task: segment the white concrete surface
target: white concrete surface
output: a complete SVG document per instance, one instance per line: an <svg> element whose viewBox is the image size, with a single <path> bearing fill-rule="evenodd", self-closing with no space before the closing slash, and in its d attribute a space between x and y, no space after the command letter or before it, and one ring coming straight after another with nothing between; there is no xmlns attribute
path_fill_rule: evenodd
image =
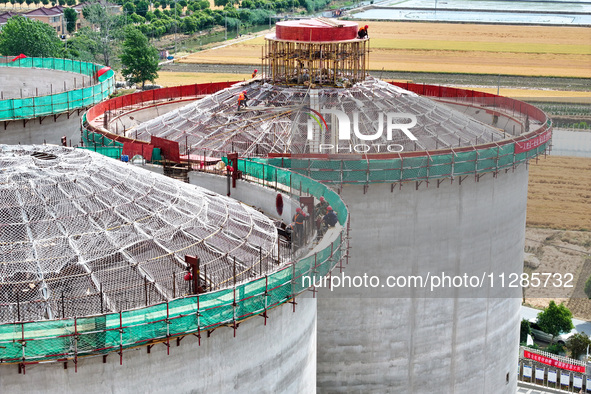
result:
<svg viewBox="0 0 591 394"><path fill-rule="evenodd" d="M71 72L47 69L8 67L0 67L0 99L18 98L40 96L59 93L65 91L87 87L92 84L92 78L82 74Z"/></svg>
<svg viewBox="0 0 591 394"><path fill-rule="evenodd" d="M253 183L241 180L237 180L237 188L231 188L231 197L261 210L269 216L275 217L279 217L287 224L291 223L293 217L298 206L298 202L291 199L287 193L281 193L284 205L282 216L278 214L275 203L278 192L272 189ZM221 176L195 171L189 172L189 182L207 189L222 195L227 195L227 179Z"/></svg>
<svg viewBox="0 0 591 394"><path fill-rule="evenodd" d="M234 338L232 328L222 327L215 330L209 339L204 331L200 347L195 336L185 337L177 348L176 341L171 341L170 356L165 345L157 343L148 355L145 346L124 352L122 365L119 364L119 356L114 353L108 356L107 362L103 364L102 357L80 359L77 374L71 361L65 370L62 363L27 365L25 375L19 373L16 365L0 365L0 392L5 393L237 393L315 393L316 351L316 299L300 297L294 314L291 303L281 306L270 311L266 327L262 317L254 317L241 323Z"/></svg>
<svg viewBox="0 0 591 394"><path fill-rule="evenodd" d="M68 139L68 143L72 142L72 146L80 144L80 121L83 111L78 116L78 111L75 111L68 119L67 114L61 114L55 119L53 115L42 118L30 119L25 122L22 120L18 120L7 122L0 121L0 144L7 144L12 145L21 144L25 145L30 144L44 144L42 143L61 145L61 137L65 135ZM6 129L3 128L6 124Z"/></svg>
<svg viewBox="0 0 591 394"><path fill-rule="evenodd" d="M493 288L486 284L479 289L465 288L433 293L427 289L415 287L398 292L381 288L345 288L331 293L323 289L318 300L318 392L469 393L515 393L517 386L516 372L517 368L521 293L518 288L503 288L498 281ZM351 211L351 257L344 271L349 276L368 274L378 276L383 284L390 275L423 275L445 272L456 275L498 274L513 272L522 273L528 170L522 165L513 172L499 174L496 179L489 173L476 182L473 176L452 184L447 180L438 187L433 181L427 189L424 183L416 191L414 183L404 184L401 190L396 186L391 193L391 184L372 184L365 195L362 186L345 186L341 195Z"/></svg>

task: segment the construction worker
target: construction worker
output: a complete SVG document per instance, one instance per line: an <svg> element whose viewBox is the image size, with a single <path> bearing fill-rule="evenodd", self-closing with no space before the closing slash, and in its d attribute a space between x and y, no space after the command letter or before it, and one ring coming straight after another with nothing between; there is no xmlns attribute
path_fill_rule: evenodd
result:
<svg viewBox="0 0 591 394"><path fill-rule="evenodd" d="M258 70L256 68L252 74L251 78L255 78L257 74Z"/></svg>
<svg viewBox="0 0 591 394"><path fill-rule="evenodd" d="M336 214L333 210L331 206L327 206L327 214L324 216L323 221L325 225L329 227L333 227L337 224L338 220L338 218Z"/></svg>
<svg viewBox="0 0 591 394"><path fill-rule="evenodd" d="M368 37L368 25L365 25L365 26L359 29L358 32L357 38L362 39L364 39Z"/></svg>
<svg viewBox="0 0 591 394"><path fill-rule="evenodd" d="M315 217L318 218L322 218L327 212L327 207L329 206L328 202L323 198L325 197L320 197L319 201L321 201L315 207Z"/></svg>
<svg viewBox="0 0 591 394"><path fill-rule="evenodd" d="M301 246L303 243L304 230L304 226L305 214L301 208L297 208L293 219L294 227L294 242L296 246Z"/></svg>
<svg viewBox="0 0 591 394"><path fill-rule="evenodd" d="M248 98L246 89L239 94L238 101L238 111L240 110L242 105L244 105L244 107L247 107L247 102Z"/></svg>

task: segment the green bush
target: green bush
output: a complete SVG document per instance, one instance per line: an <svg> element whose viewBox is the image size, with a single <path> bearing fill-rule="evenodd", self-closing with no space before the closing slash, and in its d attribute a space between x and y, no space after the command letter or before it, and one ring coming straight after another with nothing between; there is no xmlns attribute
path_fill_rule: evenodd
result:
<svg viewBox="0 0 591 394"><path fill-rule="evenodd" d="M565 353L563 345L556 343L549 345L546 349L547 352L557 355L560 355Z"/></svg>
<svg viewBox="0 0 591 394"><path fill-rule="evenodd" d="M591 299L591 275L587 280L585 284L584 291L587 296Z"/></svg>

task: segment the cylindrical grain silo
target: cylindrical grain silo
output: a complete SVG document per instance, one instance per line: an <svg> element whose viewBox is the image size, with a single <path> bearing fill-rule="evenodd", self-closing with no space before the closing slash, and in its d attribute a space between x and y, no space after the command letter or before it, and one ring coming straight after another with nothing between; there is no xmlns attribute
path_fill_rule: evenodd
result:
<svg viewBox="0 0 591 394"><path fill-rule="evenodd" d="M271 218L236 200L89 151L52 146L1 145L0 220L0 360L0 388L12 392L118 392L141 391L160 392L261 391L313 392L315 388L316 354L316 303L295 280L299 274L323 275L334 266L342 235L335 233L335 239L326 241L329 247L336 243L335 253L315 260L315 254L293 261ZM275 191L253 183L243 199L256 198L259 205L275 206Z"/></svg>
<svg viewBox="0 0 591 394"><path fill-rule="evenodd" d="M528 104L498 96L461 89L411 84L391 84L365 76L369 40L356 38L356 27L347 22L319 20L277 23L277 34L267 37L263 56L264 76L225 89L137 127L136 138L147 141L153 136L178 141L182 150L202 156L223 156L232 151L253 159L244 168L264 162L302 174L334 187L351 209L350 259L342 275L330 275L331 288L321 288L318 304L318 387L321 392L371 391L384 392L456 392L515 393L516 387L520 296L519 279L522 272L528 161L545 152L552 126L545 114ZM249 98L248 107L236 112L236 99L244 90ZM366 277L372 282L355 282Z"/></svg>
<svg viewBox="0 0 591 394"><path fill-rule="evenodd" d="M61 144L62 137L66 137L66 143L70 146L80 144L81 115L87 108L104 100L111 94L114 88L114 74L110 68L86 62L67 59L47 58L31 58L20 56L16 57L0 57L0 144Z"/></svg>

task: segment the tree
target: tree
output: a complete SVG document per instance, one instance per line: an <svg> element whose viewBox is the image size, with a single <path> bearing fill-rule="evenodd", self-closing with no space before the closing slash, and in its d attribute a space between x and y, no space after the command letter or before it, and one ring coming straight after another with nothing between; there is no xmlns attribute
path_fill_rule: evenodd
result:
<svg viewBox="0 0 591 394"><path fill-rule="evenodd" d="M146 19L141 16L136 14L137 13L134 13L129 16L133 23L140 24L141 24L145 23Z"/></svg>
<svg viewBox="0 0 591 394"><path fill-rule="evenodd" d="M591 275L587 280L585 284L584 291L588 298L591 298Z"/></svg>
<svg viewBox="0 0 591 394"><path fill-rule="evenodd" d="M527 343L527 338L530 333L531 333L530 323L527 319L522 319L521 323L520 334L520 343Z"/></svg>
<svg viewBox="0 0 591 394"><path fill-rule="evenodd" d="M572 313L564 304L556 305L555 301L550 301L549 306L543 311L538 314L537 320L538 324L543 331L553 336L551 344L554 342L554 338L560 334L568 332L574 328L572 321Z"/></svg>
<svg viewBox="0 0 591 394"><path fill-rule="evenodd" d="M131 2L127 2L123 4L122 8L125 13L130 14L135 13L136 11L136 6Z"/></svg>
<svg viewBox="0 0 591 394"><path fill-rule="evenodd" d="M564 347L561 344L557 343L552 343L554 344L550 344L545 350L550 353L557 355L565 355Z"/></svg>
<svg viewBox="0 0 591 394"><path fill-rule="evenodd" d="M141 16L145 18L146 14L149 10L149 4L147 1L141 0L137 2L136 7L136 13Z"/></svg>
<svg viewBox="0 0 591 394"><path fill-rule="evenodd" d="M65 8L64 12L64 16L66 21L66 27L67 31L71 33L75 31L76 29L76 21L78 16L76 11L72 8Z"/></svg>
<svg viewBox="0 0 591 394"><path fill-rule="evenodd" d="M8 20L0 32L0 53L6 56L10 56L17 55L21 53L31 57L58 57L61 51L62 45L55 31L52 27L45 23L20 16L14 16Z"/></svg>
<svg viewBox="0 0 591 394"><path fill-rule="evenodd" d="M568 350L570 350L572 358L579 359L580 355L586 354L588 348L591 344L591 339L584 333L577 333L571 336L567 341L566 346Z"/></svg>
<svg viewBox="0 0 591 394"><path fill-rule="evenodd" d="M83 14L85 19L96 28L87 31L84 34L88 35L90 39L94 40L98 46L99 55L101 59L96 60L110 67L110 61L116 49L116 39L122 35L122 28L125 24L125 18L115 14L112 9L98 3L94 3L83 8Z"/></svg>
<svg viewBox="0 0 591 394"><path fill-rule="evenodd" d="M157 71L159 70L158 59L159 61L158 51L138 29L134 27L127 27L125 34L125 40L122 46L122 53L120 57L123 66L122 73L128 82L133 83L142 83L143 89L146 79L153 82L158 76Z"/></svg>

